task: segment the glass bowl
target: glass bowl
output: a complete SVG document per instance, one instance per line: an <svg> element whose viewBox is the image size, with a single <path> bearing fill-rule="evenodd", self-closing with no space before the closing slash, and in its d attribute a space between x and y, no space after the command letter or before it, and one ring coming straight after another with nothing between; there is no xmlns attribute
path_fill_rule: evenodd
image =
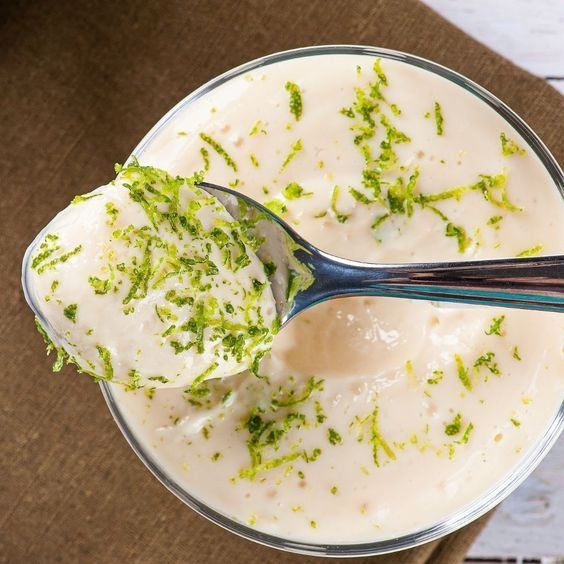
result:
<svg viewBox="0 0 564 564"><path fill-rule="evenodd" d="M407 549L437 539L462 527L481 516L500 502L521 484L545 456L564 428L564 401L544 434L523 459L500 481L478 498L432 526L402 536L374 542L355 544L319 544L300 542L263 533L234 520L213 509L176 483L142 445L129 426L114 397L111 386L103 382L99 386L115 420L129 444L147 467L169 490L193 510L225 529L242 537L273 548L304 554L323 556L370 556ZM231 79L255 69L290 59L322 55L343 54L364 55L400 61L434 73L460 86L492 108L517 130L544 165L560 193L564 198L564 175L554 158L539 138L524 121L502 102L490 93L465 77L447 68L422 58L396 51L366 46L335 45L303 48L278 53L254 60L220 75L190 94L169 111L146 135L132 153L137 157L141 157L148 146L162 130L176 115L190 104ZM29 257L29 251L24 259L24 273L26 261ZM24 274L24 290L26 286Z"/></svg>

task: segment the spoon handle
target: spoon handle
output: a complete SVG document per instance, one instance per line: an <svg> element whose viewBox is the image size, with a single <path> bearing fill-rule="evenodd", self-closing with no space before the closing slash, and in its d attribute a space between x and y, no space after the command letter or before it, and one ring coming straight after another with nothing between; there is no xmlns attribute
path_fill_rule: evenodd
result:
<svg viewBox="0 0 564 564"><path fill-rule="evenodd" d="M338 258L321 252L309 260L314 272L315 281L302 297L312 304L327 299L352 295L372 295L475 304L559 312L564 312L564 255L557 256L460 262L397 264L365 264Z"/></svg>

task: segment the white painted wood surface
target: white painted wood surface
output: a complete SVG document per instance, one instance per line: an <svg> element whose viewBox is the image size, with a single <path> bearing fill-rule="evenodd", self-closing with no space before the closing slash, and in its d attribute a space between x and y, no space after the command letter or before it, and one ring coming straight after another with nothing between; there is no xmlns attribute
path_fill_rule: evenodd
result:
<svg viewBox="0 0 564 564"><path fill-rule="evenodd" d="M475 38L520 66L548 80L556 88L564 94L564 0L423 0L427 5ZM546 458L521 487L502 503L485 529L468 552L468 559L485 558L491 559L500 558L523 562L533 559L544 564L564 563L564 437L562 437Z"/></svg>
<svg viewBox="0 0 564 564"><path fill-rule="evenodd" d="M494 556L555 559L561 558L560 562L564 562L564 438L561 438L539 466L520 488L519 488L502 503L485 529L469 551L469 557L494 557Z"/></svg>
<svg viewBox="0 0 564 564"><path fill-rule="evenodd" d="M515 63L533 73L548 79L555 88L564 94L564 0L422 0L429 6L469 34Z"/></svg>

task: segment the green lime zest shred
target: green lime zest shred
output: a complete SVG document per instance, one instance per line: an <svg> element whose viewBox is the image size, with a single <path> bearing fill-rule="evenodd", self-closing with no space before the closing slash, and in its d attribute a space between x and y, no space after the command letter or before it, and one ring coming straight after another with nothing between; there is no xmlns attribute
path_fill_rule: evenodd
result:
<svg viewBox="0 0 564 564"><path fill-rule="evenodd" d="M287 167L297 155L303 148L303 144L301 139L297 139L291 146L291 148L289 152L283 161L280 168L280 173L287 168Z"/></svg>
<svg viewBox="0 0 564 564"><path fill-rule="evenodd" d="M430 385L434 385L438 384L442 380L444 376L444 372L441 370L434 370L433 372L434 378L428 378L426 382Z"/></svg>
<svg viewBox="0 0 564 564"><path fill-rule="evenodd" d="M461 426L462 416L460 413L457 413L452 422L445 425L444 431L446 435L451 436L459 434L461 430Z"/></svg>
<svg viewBox="0 0 564 564"><path fill-rule="evenodd" d="M479 175L480 179L475 185L470 188L475 189L481 189L484 199L494 205L512 212L518 212L523 211L521 207L517 206L510 201L507 195L507 185L508 177L507 172L504 171L496 175Z"/></svg>
<svg viewBox="0 0 564 564"><path fill-rule="evenodd" d="M76 323L76 317L78 308L78 304L70 304L64 308L63 312L65 317L69 319L72 323Z"/></svg>
<svg viewBox="0 0 564 564"><path fill-rule="evenodd" d="M263 126L264 125L262 121L260 120L256 120L251 129L249 132L249 136L253 136L259 134L257 133L266 134L266 131Z"/></svg>
<svg viewBox="0 0 564 564"><path fill-rule="evenodd" d="M387 213L376 217L376 218L370 227L374 230L378 229L381 225L391 217L391 214Z"/></svg>
<svg viewBox="0 0 564 564"><path fill-rule="evenodd" d="M391 110L394 116L398 116L402 114L402 113L401 109L395 104L393 102L390 106L390 110Z"/></svg>
<svg viewBox="0 0 564 564"><path fill-rule="evenodd" d="M469 440L471 434L474 428L474 425L470 422L467 426L460 441L457 441L461 444L467 444Z"/></svg>
<svg viewBox="0 0 564 564"><path fill-rule="evenodd" d="M456 237L458 245L458 252L463 254L470 244L471 244L472 240L467 234L465 229L461 226L449 222L446 226L445 231L445 235L448 237Z"/></svg>
<svg viewBox="0 0 564 564"><path fill-rule="evenodd" d="M320 402L316 399L314 406L315 404L316 421L316 425L322 424L327 418L327 417Z"/></svg>
<svg viewBox="0 0 564 564"><path fill-rule="evenodd" d="M106 213L108 216L107 224L111 226L113 226L115 223L119 214L119 210L113 202L106 202L105 207Z"/></svg>
<svg viewBox="0 0 564 564"><path fill-rule="evenodd" d="M371 436L373 459L376 466L380 467L379 454L380 447L391 460L396 460L396 455L382 435L379 429L378 414L378 407L375 407L370 418L371 422Z"/></svg>
<svg viewBox="0 0 564 564"><path fill-rule="evenodd" d="M340 188L339 186L335 185L332 191L330 202L330 208L339 223L345 223L350 216L341 212L337 209L337 201L339 196Z"/></svg>
<svg viewBox="0 0 564 564"><path fill-rule="evenodd" d="M288 81L285 85L285 89L289 94L290 97L289 104L290 111L297 121L299 121L302 115L303 109L303 105L302 94L300 89L298 85L292 82Z"/></svg>
<svg viewBox="0 0 564 564"><path fill-rule="evenodd" d="M41 324L37 315L34 319L34 321L36 328L42 337L46 348L47 355L49 355L52 351L56 349L54 344Z"/></svg>
<svg viewBox="0 0 564 564"><path fill-rule="evenodd" d="M511 418L510 420L512 424L516 427L520 427L521 426L521 422L515 418Z"/></svg>
<svg viewBox="0 0 564 564"><path fill-rule="evenodd" d="M224 149L222 145L210 136L202 132L199 135L202 140L206 143L220 156L221 156L229 168L230 167L234 172L238 172L238 168L236 163L226 150Z"/></svg>
<svg viewBox="0 0 564 564"><path fill-rule="evenodd" d="M301 395L297 395L295 390L291 390L283 399L276 398L276 397L271 400L271 404L276 408L287 407L292 407L308 400L315 391L322 391L324 379L316 380L314 376L310 376L307 381L305 388Z"/></svg>
<svg viewBox="0 0 564 564"><path fill-rule="evenodd" d="M436 132L437 136L442 136L444 132L444 119L441 106L438 102L434 102L434 112Z"/></svg>
<svg viewBox="0 0 564 564"><path fill-rule="evenodd" d="M102 376L98 378L106 381L110 381L113 379L114 373L111 357L111 352L105 347L101 345L96 345L96 349L99 357L102 362L103 367L103 371Z"/></svg>
<svg viewBox="0 0 564 564"><path fill-rule="evenodd" d="M472 391L473 386L470 378L468 369L464 366L461 356L455 353L454 357L457 367L457 371L458 377L462 384L468 391Z"/></svg>
<svg viewBox="0 0 564 564"><path fill-rule="evenodd" d="M269 277L273 275L276 272L277 268L275 263L271 261L267 261L263 263L263 265L264 271L266 276Z"/></svg>
<svg viewBox="0 0 564 564"><path fill-rule="evenodd" d="M370 205L378 202L375 200L371 199L361 192L357 190L354 188L350 187L348 192L352 195L355 200L362 204L366 205Z"/></svg>
<svg viewBox="0 0 564 564"><path fill-rule="evenodd" d="M505 333L502 327L502 325L505 319L505 315L498 316L500 317L493 318L489 329L485 331L485 335L492 335L503 336Z"/></svg>
<svg viewBox="0 0 564 564"><path fill-rule="evenodd" d="M75 205L91 199L103 195L99 193L96 194L90 194L78 195L74 197L71 201L71 205Z"/></svg>
<svg viewBox="0 0 564 564"><path fill-rule="evenodd" d="M203 169L204 173L209 171L210 167L210 161L209 152L205 147L201 147L200 149L200 153L202 157L203 163L204 164Z"/></svg>
<svg viewBox="0 0 564 564"><path fill-rule="evenodd" d="M474 367L478 372L481 367L488 369L490 373L500 376L501 372L497 363L495 359L495 352L487 352L480 356L474 363Z"/></svg>
<svg viewBox="0 0 564 564"><path fill-rule="evenodd" d="M291 182L282 190L282 194L286 199L291 200L299 199L299 198L313 195L313 192L305 192L302 186L295 182Z"/></svg>
<svg viewBox="0 0 564 564"><path fill-rule="evenodd" d="M518 346L514 346L512 350L512 357L517 360L520 361L523 359L521 358Z"/></svg>
<svg viewBox="0 0 564 564"><path fill-rule="evenodd" d="M388 85L388 81L387 77L382 68L382 62L381 58L378 58L374 61L373 66L373 70L377 76L379 80L382 85L386 86Z"/></svg>
<svg viewBox="0 0 564 564"><path fill-rule="evenodd" d="M343 440L341 436L335 429L331 428L329 428L327 434L329 442L333 445L339 445L343 443Z"/></svg>
<svg viewBox="0 0 564 564"><path fill-rule="evenodd" d="M141 261L139 265L133 269L131 280L132 283L130 288L122 303L125 305L129 304L132 300L146 297L148 292L149 285L149 281L153 273L152 270L152 252L153 240L149 239L145 244Z"/></svg>
<svg viewBox="0 0 564 564"><path fill-rule="evenodd" d="M125 391L133 391L139 389L143 387L141 383L141 375L139 371L135 369L130 369L128 372L128 377L127 381L124 386Z"/></svg>
<svg viewBox="0 0 564 564"><path fill-rule="evenodd" d="M106 279L102 279L98 277L94 276L89 276L88 281L89 285L94 289L95 294L101 295L105 295L111 290L114 278L113 268L112 270L110 266L110 276Z"/></svg>
<svg viewBox="0 0 564 564"><path fill-rule="evenodd" d="M169 381L169 379L161 375L157 376L152 376L147 378L148 380L163 383L168 383Z"/></svg>
<svg viewBox="0 0 564 564"><path fill-rule="evenodd" d="M249 157L252 164L255 168L259 168L260 166L260 164L255 154L251 153L250 153Z"/></svg>
<svg viewBox="0 0 564 564"><path fill-rule="evenodd" d="M544 246L540 244L534 247L527 249L524 250L518 253L517 253L516 257L520 258L522 257L526 257L537 256L543 250Z"/></svg>
<svg viewBox="0 0 564 564"><path fill-rule="evenodd" d="M211 364L194 379L189 389L190 393L194 393L194 392L202 382L208 378L215 370L219 366L218 362L214 362Z"/></svg>
<svg viewBox="0 0 564 564"><path fill-rule="evenodd" d="M523 155L527 152L522 148L514 141L507 137L505 132L500 133L500 137L502 152L503 156L510 156L516 154Z"/></svg>
<svg viewBox="0 0 564 564"><path fill-rule="evenodd" d="M495 215L491 217L487 220L487 225L492 226L496 229L499 229L499 223L503 220L503 216L499 215Z"/></svg>
<svg viewBox="0 0 564 564"><path fill-rule="evenodd" d="M52 259L47 262L44 261L51 256L54 252L60 248L59 246L49 248L36 255L32 261L32 269L36 269L37 273L41 274L47 270L54 269L58 264L67 262L72 257L80 253L82 249L82 245L75 246L75 248ZM41 250L42 245L40 247Z"/></svg>
<svg viewBox="0 0 564 564"><path fill-rule="evenodd" d="M287 208L285 204L280 200L276 198L263 203L263 205L273 213L280 216L287 212Z"/></svg>

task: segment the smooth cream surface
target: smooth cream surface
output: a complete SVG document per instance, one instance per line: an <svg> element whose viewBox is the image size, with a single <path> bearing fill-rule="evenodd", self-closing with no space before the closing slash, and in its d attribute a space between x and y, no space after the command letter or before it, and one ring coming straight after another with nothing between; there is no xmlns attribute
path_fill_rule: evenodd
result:
<svg viewBox="0 0 564 564"><path fill-rule="evenodd" d="M436 523L466 505L503 480L542 436L560 406L564 389L563 324L557 314L445 305L380 298L353 298L324 303L302 314L282 330L260 368L263 380L246 373L227 379L210 381L208 395L193 397L179 389L157 389L151 397L112 385L112 392L133 433L159 466L189 493L224 514L264 532L295 540L324 543L367 542L409 533ZM374 220L387 212L382 203L363 204L350 195L349 186L373 197L362 185L363 156L353 141L355 121L339 111L352 105L357 87L364 89L376 79L370 56L326 55L291 60L261 68L228 81L182 109L144 149L139 161L186 176L202 168L200 131L215 138L238 164L236 173L211 149L208 181L235 187L263 203L277 198L288 207L284 217L309 241L336 255L368 262L400 262L508 257L541 245L543 254L562 253L564 241L564 206L547 172L516 131L483 102L447 80L400 62L382 61L389 85L381 87L380 110L412 141L394 145L399 163L383 174L383 194L387 180L419 170L416 193L433 194L479 181L479 175L507 174L507 196L522 212L498 207L474 190L433 204L454 225L463 227L470 241L461 254L455 236L445 236L445 222L435 211L415 205L413 215L395 214L373 230ZM262 447L262 463L285 459L273 468L252 471L248 443L253 432L248 419L253 414L280 427L286 420L290 428L279 441ZM298 121L289 111L286 81L295 82L302 91L303 113ZM280 193L292 181L312 194L288 201ZM504 156L500 142L502 132L527 151ZM439 102L444 120L444 135L437 136L433 103ZM377 121L376 135L367 142L376 156L385 130ZM281 165L298 139L303 147L285 168ZM495 373L479 361L492 352ZM493 319L502 317L498 333L489 334ZM334 186L340 187L335 207L330 209ZM401 115L393 115L391 102L401 109ZM339 223L335 210L348 219ZM494 215L504 219L487 224Z"/></svg>

